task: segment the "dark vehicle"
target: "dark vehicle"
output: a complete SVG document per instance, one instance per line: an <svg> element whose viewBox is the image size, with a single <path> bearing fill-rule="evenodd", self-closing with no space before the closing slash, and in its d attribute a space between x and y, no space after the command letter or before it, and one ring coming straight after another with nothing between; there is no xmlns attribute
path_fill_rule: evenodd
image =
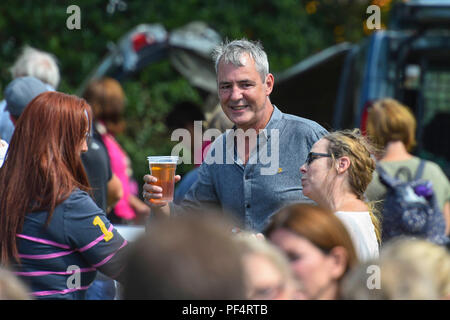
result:
<svg viewBox="0 0 450 320"><path fill-rule="evenodd" d="M438 163L450 178L450 1L412 1L395 5L391 14L389 30L376 32L359 44L353 45L346 43L330 48L300 63L281 74L278 79L278 88L272 96L273 103L283 105L284 111L313 119L330 129L337 129L359 127L364 131L367 108L373 100L385 97L393 97L411 108L417 118L417 146L415 154Z"/></svg>

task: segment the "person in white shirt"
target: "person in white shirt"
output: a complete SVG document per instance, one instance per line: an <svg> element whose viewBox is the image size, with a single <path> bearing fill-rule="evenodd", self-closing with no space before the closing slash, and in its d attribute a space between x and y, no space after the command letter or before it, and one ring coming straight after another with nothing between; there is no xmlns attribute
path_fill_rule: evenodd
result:
<svg viewBox="0 0 450 320"><path fill-rule="evenodd" d="M318 204L334 212L346 227L354 243L360 261L365 261L378 257L381 238L380 221L373 205L365 201L364 193L372 178L372 174L375 169L375 163L371 156L373 149L369 142L360 134L359 129L332 132L325 136L314 144L309 153L306 162L300 169L302 176L303 193Z"/></svg>
<svg viewBox="0 0 450 320"><path fill-rule="evenodd" d="M0 167L2 166L6 155L6 152L8 148L8 143L5 141L1 139L0 140Z"/></svg>

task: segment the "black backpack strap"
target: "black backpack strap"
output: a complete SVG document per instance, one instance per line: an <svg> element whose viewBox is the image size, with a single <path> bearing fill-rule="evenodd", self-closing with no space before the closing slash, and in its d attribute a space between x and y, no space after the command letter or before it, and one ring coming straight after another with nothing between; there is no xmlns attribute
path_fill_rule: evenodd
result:
<svg viewBox="0 0 450 320"><path fill-rule="evenodd" d="M420 162L417 170L415 176L414 180L417 180L421 178L424 170L425 164L425 160L421 159L420 158Z"/></svg>
<svg viewBox="0 0 450 320"><path fill-rule="evenodd" d="M377 164L376 169L379 175L379 178L382 183L383 184L387 186L392 188L396 186L394 185L397 185L397 180L389 175L381 166L382 165Z"/></svg>

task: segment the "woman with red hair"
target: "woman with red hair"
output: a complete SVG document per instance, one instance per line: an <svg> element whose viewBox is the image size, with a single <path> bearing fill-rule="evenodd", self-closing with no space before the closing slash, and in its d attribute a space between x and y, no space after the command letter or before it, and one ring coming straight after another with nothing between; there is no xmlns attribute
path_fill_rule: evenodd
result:
<svg viewBox="0 0 450 320"><path fill-rule="evenodd" d="M102 210L97 206L89 195L89 183L79 155L86 150L91 126L92 112L86 101L77 97L57 92L45 92L33 99L17 121L6 159L0 171L0 184L3 188L0 197L0 244L1 264L11 266L31 289L32 295L38 298L63 299L83 299L86 290L94 279L97 269L116 280L120 273L122 258L127 243L113 227Z"/></svg>

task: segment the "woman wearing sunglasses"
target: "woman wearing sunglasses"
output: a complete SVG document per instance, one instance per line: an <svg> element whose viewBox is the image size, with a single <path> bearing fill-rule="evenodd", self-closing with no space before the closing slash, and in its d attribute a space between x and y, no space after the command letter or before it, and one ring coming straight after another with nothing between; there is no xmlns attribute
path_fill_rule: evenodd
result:
<svg viewBox="0 0 450 320"><path fill-rule="evenodd" d="M372 147L360 133L358 129L351 131L347 130L330 133L315 143L311 149L306 162L301 166L303 193L318 204L334 212L347 228L354 243L359 259L363 261L378 257L380 237L381 237L380 222L375 212L372 204L365 202L364 193L372 178L372 174L375 168L375 163L371 156Z"/></svg>

